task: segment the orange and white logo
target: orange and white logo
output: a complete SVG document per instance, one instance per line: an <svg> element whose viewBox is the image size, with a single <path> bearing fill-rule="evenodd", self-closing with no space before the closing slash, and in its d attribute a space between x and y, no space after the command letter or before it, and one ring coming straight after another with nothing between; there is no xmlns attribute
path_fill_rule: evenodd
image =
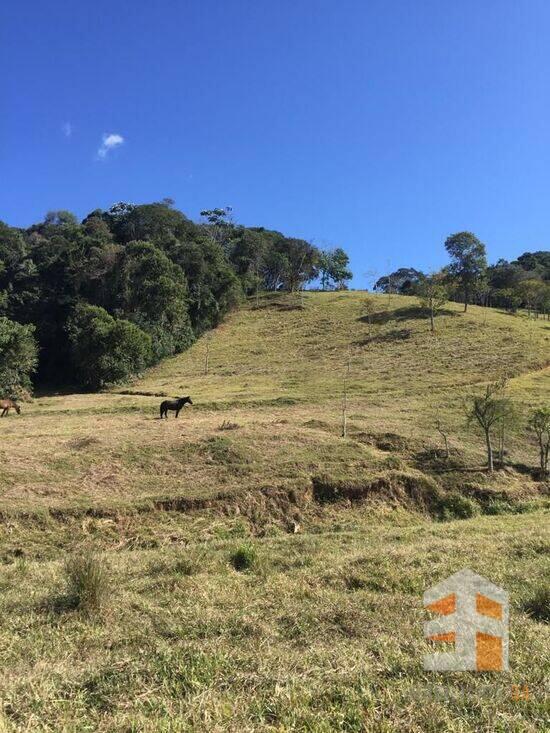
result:
<svg viewBox="0 0 550 733"><path fill-rule="evenodd" d="M430 671L499 671L508 670L509 636L508 632L509 610L508 593L485 578L467 569L463 569L426 591L423 598L424 606L438 617L424 623L425 637L432 642L442 642L454 645L454 650L425 655L424 669Z"/></svg>

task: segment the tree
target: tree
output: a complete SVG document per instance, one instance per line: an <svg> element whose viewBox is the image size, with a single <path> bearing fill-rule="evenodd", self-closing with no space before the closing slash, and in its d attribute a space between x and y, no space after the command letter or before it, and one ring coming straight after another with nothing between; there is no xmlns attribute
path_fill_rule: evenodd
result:
<svg viewBox="0 0 550 733"><path fill-rule="evenodd" d="M33 334L35 328L31 325L23 325L0 316L0 393L2 397L14 399L31 390L31 377L36 368L37 362L37 349Z"/></svg>
<svg viewBox="0 0 550 733"><path fill-rule="evenodd" d="M537 438L539 446L540 469L543 476L548 475L549 471L550 437L550 407L541 407L533 411L529 418L528 426L535 434Z"/></svg>
<svg viewBox="0 0 550 733"><path fill-rule="evenodd" d="M230 250L229 259L235 271L241 282L244 291L248 296L254 292L257 296L262 283L262 278L261 274L262 266L267 249L267 243L260 233L243 227L236 230L230 242Z"/></svg>
<svg viewBox="0 0 550 733"><path fill-rule="evenodd" d="M152 353L150 336L128 320L115 319L102 308L81 303L77 305L68 325L68 329L74 373L78 381L82 386L92 389L98 389L108 384L120 382L138 374L151 362Z"/></svg>
<svg viewBox="0 0 550 733"><path fill-rule="evenodd" d="M463 293L464 305L464 311L466 312L471 295L476 285L485 273L487 266L485 245L471 232L460 232L448 237L445 243L445 247L451 258L451 263L448 268L450 275L456 279Z"/></svg>
<svg viewBox="0 0 550 733"><path fill-rule="evenodd" d="M216 208L209 210L202 210L200 214L207 222L205 229L208 235L223 248L227 254L230 240L235 226L232 217L232 207L225 207L223 208Z"/></svg>
<svg viewBox="0 0 550 733"><path fill-rule="evenodd" d="M347 438L347 418L348 396L348 385L351 367L351 347L349 345L346 364L343 380L342 401L342 437Z"/></svg>
<svg viewBox="0 0 550 733"><path fill-rule="evenodd" d="M78 226L78 221L75 215L68 211L64 210L60 210L58 211L50 211L45 215L44 222L46 225L61 226Z"/></svg>
<svg viewBox="0 0 550 733"><path fill-rule="evenodd" d="M515 291L522 301L523 305L527 308L529 315L536 310L538 315L539 310L543 309L546 296L547 284L540 280L530 278L522 281L516 286Z"/></svg>
<svg viewBox="0 0 550 733"><path fill-rule="evenodd" d="M487 385L485 392L481 396L475 395L468 400L466 406L468 424L475 423L481 428L485 439L487 454L487 467L489 472L493 472L494 468L493 440L493 430L504 422L513 410L511 400L505 396L505 381L501 380Z"/></svg>
<svg viewBox="0 0 550 733"><path fill-rule="evenodd" d="M269 276L271 282L279 288L292 292L298 292L304 285L317 277L318 273L318 262L319 252L316 247L301 239L281 237L274 242L272 255L268 261L268 267L273 268Z"/></svg>
<svg viewBox="0 0 550 733"><path fill-rule="evenodd" d="M130 322L151 336L153 354L147 363L187 348L199 334L218 325L228 311L240 302L243 294L259 293L260 288L297 291L317 276L318 249L303 240L288 238L279 232L234 225L229 208L204 210L205 223L196 224L175 208L171 199L146 204L116 203L106 211L94 209L79 223L74 215L62 210L48 213L44 220L25 229L10 227L0 221L0 315L18 324L34 326L39 358L35 379L43 384L60 385L82 382L85 366L74 339L76 313L84 306L101 308L102 317L95 316L93 333L99 338L100 324L110 335L115 326L106 324L106 315L114 319L119 331L127 329L121 322ZM341 249L335 251L332 274L337 288L345 284L347 256ZM104 358L100 369L108 372ZM86 376L87 385L93 381Z"/></svg>
<svg viewBox="0 0 550 733"><path fill-rule="evenodd" d="M388 294L395 292L402 294L412 294L416 288L425 277L423 273L413 268L400 268L397 270L387 275L381 277L374 283L374 290Z"/></svg>
<svg viewBox="0 0 550 733"><path fill-rule="evenodd" d="M124 260L122 264L123 282L120 300L120 314L137 324L140 328L150 334L153 340L153 352L157 360L183 350L193 342L194 338L187 308L188 286L183 270L169 259L166 254L149 242L136 242L129 243L124 251Z"/></svg>
<svg viewBox="0 0 550 733"><path fill-rule="evenodd" d="M426 277L421 281L417 287L417 292L421 302L422 307L429 312L431 332L435 334L435 315L442 310L448 299L448 293L443 273L436 273L436 274Z"/></svg>
<svg viewBox="0 0 550 733"><path fill-rule="evenodd" d="M354 277L348 267L349 263L349 257L342 248L334 248L336 249L320 251L318 259L318 264L322 289L325 290L332 285L337 289L345 289L347 281Z"/></svg>

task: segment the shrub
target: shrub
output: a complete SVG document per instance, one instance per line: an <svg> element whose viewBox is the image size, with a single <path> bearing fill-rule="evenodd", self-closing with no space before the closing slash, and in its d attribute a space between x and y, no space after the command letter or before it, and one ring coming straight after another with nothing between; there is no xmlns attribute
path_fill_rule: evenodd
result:
<svg viewBox="0 0 550 733"><path fill-rule="evenodd" d="M88 555L76 555L69 558L65 563L64 570L67 585L66 598L67 605L88 615L99 612L104 604L108 589L108 580L105 565L99 557L90 554Z"/></svg>
<svg viewBox="0 0 550 733"><path fill-rule="evenodd" d="M109 383L114 383L127 379L143 370L151 360L151 337L130 321L115 319L102 308L85 304L78 304L68 326L71 353L75 375L81 385L94 389L100 388Z"/></svg>
<svg viewBox="0 0 550 733"><path fill-rule="evenodd" d="M398 456L394 455L390 455L385 458L384 463L384 467L391 470L398 470L404 468L404 463Z"/></svg>
<svg viewBox="0 0 550 733"><path fill-rule="evenodd" d="M30 377L36 368L37 360L37 350L33 334L35 326L23 325L4 317L0 317L0 396L13 399L20 398L22 393L31 389Z"/></svg>
<svg viewBox="0 0 550 733"><path fill-rule="evenodd" d="M534 592L523 604L523 610L535 620L546 623L550 623L550 587L546 585L537 588Z"/></svg>
<svg viewBox="0 0 550 733"><path fill-rule="evenodd" d="M466 497L459 493L454 492L448 494L442 495L439 500L438 507L439 518L444 520L457 519L467 519L475 516L480 513L480 508L478 503L473 499Z"/></svg>
<svg viewBox="0 0 550 733"><path fill-rule="evenodd" d="M230 561L235 570L242 571L250 570L257 562L257 554L254 546L250 544L242 544L233 550L230 556Z"/></svg>

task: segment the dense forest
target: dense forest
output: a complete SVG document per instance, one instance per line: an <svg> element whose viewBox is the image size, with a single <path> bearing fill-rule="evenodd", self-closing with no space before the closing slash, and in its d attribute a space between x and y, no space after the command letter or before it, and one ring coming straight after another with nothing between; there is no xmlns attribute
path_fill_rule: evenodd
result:
<svg viewBox="0 0 550 733"><path fill-rule="evenodd" d="M325 287L343 287L351 277L346 253L340 248L322 252L308 242L261 228L247 228L233 223L230 209L203 210L201 223L192 222L168 200L145 205L115 204L108 211L94 210L80 222L68 211L49 212L43 221L26 229L12 228L0 222L0 387L3 396L19 396L31 387L31 377L40 384L76 386L93 389L131 377L162 358L184 350L204 331L215 326L242 298L263 290L296 290L320 276Z"/></svg>
<svg viewBox="0 0 550 733"><path fill-rule="evenodd" d="M174 207L172 200L140 205L117 203L107 210L94 210L80 222L68 211L49 212L42 222L23 230L0 223L0 391L4 397L22 397L35 384L93 389L126 380L162 359L186 349L202 332L216 326L228 311L247 297L265 291L298 291L311 282L324 289L345 289L352 276L344 249L320 250L309 242L257 227L244 227L233 222L231 208L202 210L200 223L194 222ZM496 306L514 311L523 306L536 315L550 313L550 252L525 253L514 262L500 261L488 267L484 245L470 231L450 235L444 244L451 262L439 272L427 275L413 268L403 268L377 279L375 291L418 295L431 317L433 330L435 314L447 300Z"/></svg>

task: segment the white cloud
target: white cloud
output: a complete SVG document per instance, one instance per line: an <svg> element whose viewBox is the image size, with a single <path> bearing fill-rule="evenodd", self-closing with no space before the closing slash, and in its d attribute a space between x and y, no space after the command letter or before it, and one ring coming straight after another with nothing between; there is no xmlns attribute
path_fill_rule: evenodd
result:
<svg viewBox="0 0 550 733"><path fill-rule="evenodd" d="M62 126L62 131L65 137L70 138L72 134L73 130L72 124L69 122L65 122Z"/></svg>
<svg viewBox="0 0 550 733"><path fill-rule="evenodd" d="M105 133L102 138L102 142L100 146L97 151L97 156L101 159L105 159L109 151L121 145L125 142L124 137L119 134L113 133Z"/></svg>

